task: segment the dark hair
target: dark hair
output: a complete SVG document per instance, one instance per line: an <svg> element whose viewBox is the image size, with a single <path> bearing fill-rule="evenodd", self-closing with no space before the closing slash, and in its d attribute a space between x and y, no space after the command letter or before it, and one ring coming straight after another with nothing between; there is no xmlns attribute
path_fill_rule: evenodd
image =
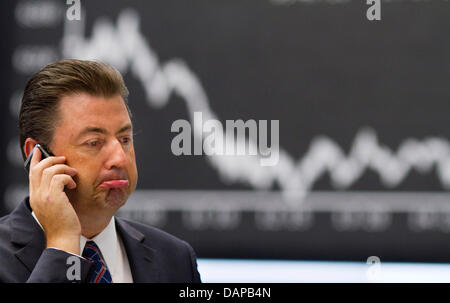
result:
<svg viewBox="0 0 450 303"><path fill-rule="evenodd" d="M23 158L25 159L24 144L26 139L30 137L36 140L44 146L48 146L51 142L53 138L53 134L59 118L58 109L58 104L62 97L78 93L86 93L93 96L110 97L120 95L123 99L127 108L128 112L131 118L131 113L127 104L128 90L120 73L113 67L104 63L96 61L76 60L61 60L56 62L49 64L30 78L25 88L20 109L19 120L20 146Z"/></svg>

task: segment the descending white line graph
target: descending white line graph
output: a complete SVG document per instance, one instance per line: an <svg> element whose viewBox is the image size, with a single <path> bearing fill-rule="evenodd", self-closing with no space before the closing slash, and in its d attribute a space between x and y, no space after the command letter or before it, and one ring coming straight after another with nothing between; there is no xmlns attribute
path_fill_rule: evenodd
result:
<svg viewBox="0 0 450 303"><path fill-rule="evenodd" d="M210 164L216 170L223 181L227 183L245 183L256 189L270 189L277 183L288 200L301 201L321 176L328 173L335 188L343 189L347 188L360 179L366 170L372 170L378 174L383 185L387 187L394 187L404 180L412 169L422 173L430 172L434 168L444 189L450 189L450 143L444 138L430 137L423 140L407 139L400 144L396 153L378 141L375 131L369 128L364 128L358 131L348 155L330 138L323 136L316 137L312 142L307 152L297 161L280 147L279 163L271 167L260 166L259 156L206 156ZM129 72L141 83L146 95L148 104L153 107L158 108L166 105L172 93L179 95L185 102L192 123L194 112L202 112L204 120L218 119L210 106L207 94L200 80L183 60L176 58L163 62L159 60L157 54L139 28L139 14L130 8L119 13L116 26L106 18L99 19L94 22L91 37L85 37L84 21L75 24L66 20L61 54L66 58L95 59L104 61L113 65L123 73ZM194 132L202 132L202 128L194 128ZM255 144L250 138L249 144ZM193 137L201 138L201 135Z"/></svg>

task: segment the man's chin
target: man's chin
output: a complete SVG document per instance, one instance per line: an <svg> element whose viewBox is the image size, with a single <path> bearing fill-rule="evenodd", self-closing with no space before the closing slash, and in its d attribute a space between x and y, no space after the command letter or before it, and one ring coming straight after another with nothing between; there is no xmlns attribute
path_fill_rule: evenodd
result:
<svg viewBox="0 0 450 303"><path fill-rule="evenodd" d="M128 196L127 192L123 189L119 188L114 188L116 189L109 189L104 192L104 200L106 205L113 208L117 208L117 209L124 205L128 197Z"/></svg>

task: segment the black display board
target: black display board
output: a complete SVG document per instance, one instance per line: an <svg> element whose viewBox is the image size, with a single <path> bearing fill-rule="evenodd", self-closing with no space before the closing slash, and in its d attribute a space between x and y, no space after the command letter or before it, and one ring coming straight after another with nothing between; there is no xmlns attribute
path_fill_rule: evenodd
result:
<svg viewBox="0 0 450 303"><path fill-rule="evenodd" d="M99 59L114 65L123 73L130 92L129 100L136 132L135 143L139 174L138 189L121 212L123 216L158 226L190 242L201 257L350 260L364 260L373 255L392 261L450 261L450 203L447 192L450 187L450 154L448 118L450 110L450 2L443 0L415 1L411 0L381 1L381 21L368 21L366 1L199 0L132 1L81 1L81 21L68 21L66 15L67 5L58 1L16 1L8 34L15 38L11 52L12 74L2 70L2 79L12 79L6 109L2 115L6 158L2 170L5 191L1 211L6 215L27 191L27 178L22 168L16 129L18 104L27 78L45 64L60 58L82 58ZM263 167L233 157L177 156L171 152L171 143L176 134L170 131L176 119L191 121L195 111L226 124L226 120L279 120L280 161L276 167ZM304 193L304 198L288 196L289 190Z"/></svg>

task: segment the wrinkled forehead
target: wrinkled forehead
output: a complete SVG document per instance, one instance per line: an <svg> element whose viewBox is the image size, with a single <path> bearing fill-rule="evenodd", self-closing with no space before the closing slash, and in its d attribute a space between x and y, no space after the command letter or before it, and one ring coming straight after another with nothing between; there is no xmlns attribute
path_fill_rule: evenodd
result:
<svg viewBox="0 0 450 303"><path fill-rule="evenodd" d="M121 96L107 97L109 98L92 96L85 94L77 94L63 97L60 101L58 110L59 118L58 127L62 128L69 135L75 135L88 127L95 127L103 129L109 132L116 132L127 125L131 125L131 120L125 103Z"/></svg>

